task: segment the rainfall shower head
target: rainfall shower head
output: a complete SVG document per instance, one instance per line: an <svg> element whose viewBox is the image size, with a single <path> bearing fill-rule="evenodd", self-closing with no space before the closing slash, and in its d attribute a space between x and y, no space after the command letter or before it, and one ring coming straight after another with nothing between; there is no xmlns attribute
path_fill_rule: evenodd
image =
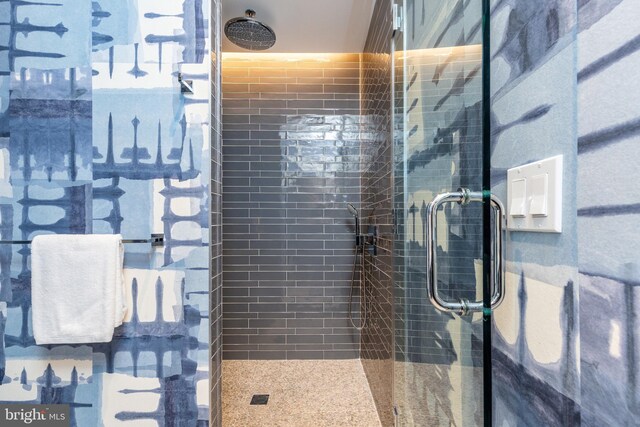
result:
<svg viewBox="0 0 640 427"><path fill-rule="evenodd" d="M254 10L249 9L245 11L245 16L232 19L227 22L224 29L225 34L230 41L238 46L248 50L259 51L271 48L276 43L276 36L273 30L268 26L263 24L254 18L256 14Z"/></svg>
<svg viewBox="0 0 640 427"><path fill-rule="evenodd" d="M356 208L355 208L353 204L349 203L348 202L347 207L348 211L355 217L358 218L358 212Z"/></svg>

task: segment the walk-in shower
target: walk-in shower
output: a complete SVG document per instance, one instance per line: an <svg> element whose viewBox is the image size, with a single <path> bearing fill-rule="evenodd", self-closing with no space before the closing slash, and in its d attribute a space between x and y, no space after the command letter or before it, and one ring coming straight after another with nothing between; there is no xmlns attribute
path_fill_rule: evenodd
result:
<svg viewBox="0 0 640 427"><path fill-rule="evenodd" d="M227 36L220 64L222 68L222 226L213 231L223 238L223 338L225 426L298 425L372 426L377 422L353 420L366 406L345 397L341 380L363 378L382 426L494 425L512 422L529 425L625 425L631 423L637 403L637 336L637 310L630 306L638 274L633 250L640 238L631 239L638 214L627 191L605 192L602 188L625 188L618 176L631 176L635 139L627 132L635 118L626 95L632 93L637 54L627 49L637 35L629 21L638 10L637 0L548 2L532 11L528 1L388 0L228 0L222 2ZM253 30L270 43L273 34L255 19L269 24L279 39L266 53L254 53ZM544 160L563 156L562 172L546 173ZM562 210L562 228L546 231L543 222ZM252 394L271 394L267 408L250 407ZM320 401L325 411L303 405ZM537 227L516 227L525 218ZM552 185L552 176L562 176L562 185ZM527 44L512 35L528 34ZM537 172L528 177L529 162Z"/></svg>

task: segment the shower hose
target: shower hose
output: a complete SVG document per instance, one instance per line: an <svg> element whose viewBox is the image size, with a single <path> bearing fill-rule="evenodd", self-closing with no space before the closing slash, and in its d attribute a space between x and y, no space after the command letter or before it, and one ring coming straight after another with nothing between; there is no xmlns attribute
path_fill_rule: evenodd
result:
<svg viewBox="0 0 640 427"><path fill-rule="evenodd" d="M351 283L349 297L349 307L348 311L349 319L352 325L356 330L361 331L365 328L367 321L367 311L366 296L363 290L362 284L363 280L359 280L360 295L361 305L365 308L361 311L363 316L361 322L361 326L356 326L356 325L353 319L353 315L352 311L354 291L355 287L355 278L356 268L358 260L361 255L361 251L359 246L356 246L356 252L354 258L351 279Z"/></svg>

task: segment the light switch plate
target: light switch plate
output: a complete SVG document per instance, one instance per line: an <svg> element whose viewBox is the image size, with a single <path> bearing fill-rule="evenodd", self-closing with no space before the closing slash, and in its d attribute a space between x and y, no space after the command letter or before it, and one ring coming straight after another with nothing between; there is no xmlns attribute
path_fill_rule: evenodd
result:
<svg viewBox="0 0 640 427"><path fill-rule="evenodd" d="M532 177L530 181L531 185L529 212L533 217L544 217L548 216L548 197L549 193L548 186L548 173L542 173Z"/></svg>
<svg viewBox="0 0 640 427"><path fill-rule="evenodd" d="M508 170L507 177L507 218L507 229L514 231L545 232L562 233L562 193L563 155L557 156L514 168ZM524 208L522 204L522 197L523 188L524 186ZM522 179L527 184L523 186Z"/></svg>
<svg viewBox="0 0 640 427"><path fill-rule="evenodd" d="M522 218L526 217L526 203L527 199L526 194L527 180L523 178L513 179L515 180L510 181L511 187L511 194L509 210L509 215L513 217L518 217Z"/></svg>

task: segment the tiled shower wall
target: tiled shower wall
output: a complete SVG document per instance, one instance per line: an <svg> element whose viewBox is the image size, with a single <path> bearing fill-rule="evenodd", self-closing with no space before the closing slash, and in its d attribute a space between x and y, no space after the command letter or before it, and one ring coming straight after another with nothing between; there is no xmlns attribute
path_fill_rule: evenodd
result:
<svg viewBox="0 0 640 427"><path fill-rule="evenodd" d="M151 233L165 233L165 245L157 249L143 244L125 245L125 276L130 313L109 343L46 346L35 346L31 328L30 257L29 245L1 245L0 251L0 402L71 404L71 426L131 424L207 426L209 421L209 244L210 170L209 1L187 0L166 2L121 0L23 2L12 0L0 2L0 216L2 240L26 240L43 233L119 233L129 239L148 239ZM194 82L194 95L181 94L177 73Z"/></svg>
<svg viewBox="0 0 640 427"><path fill-rule="evenodd" d="M359 82L360 54L326 55L291 55L225 54L223 58L223 177L224 299L223 357L229 359L313 359L358 358L360 336L347 319L348 301L354 255L354 220L345 208L347 203L360 204ZM355 321L359 322L357 298L353 303Z"/></svg>
<svg viewBox="0 0 640 427"><path fill-rule="evenodd" d="M210 268L211 276L210 299L210 408L209 426L214 427L222 427L222 421L222 275L223 271L222 264L222 140L221 59L221 4L219 0L211 0L211 102L210 106L211 118L211 180L210 184L211 204L210 214L211 234L211 263Z"/></svg>
<svg viewBox="0 0 640 427"><path fill-rule="evenodd" d="M362 186L362 198L363 232L368 232L370 227L376 227L377 241L377 253L375 257L365 250L363 267L366 299L367 322L362 332L360 357L370 386L382 425L386 426L393 425L392 399L393 383L393 276L392 161L391 92L391 40L392 24L390 0L379 0L376 4L362 58L361 86L363 125L361 154L363 163Z"/></svg>

